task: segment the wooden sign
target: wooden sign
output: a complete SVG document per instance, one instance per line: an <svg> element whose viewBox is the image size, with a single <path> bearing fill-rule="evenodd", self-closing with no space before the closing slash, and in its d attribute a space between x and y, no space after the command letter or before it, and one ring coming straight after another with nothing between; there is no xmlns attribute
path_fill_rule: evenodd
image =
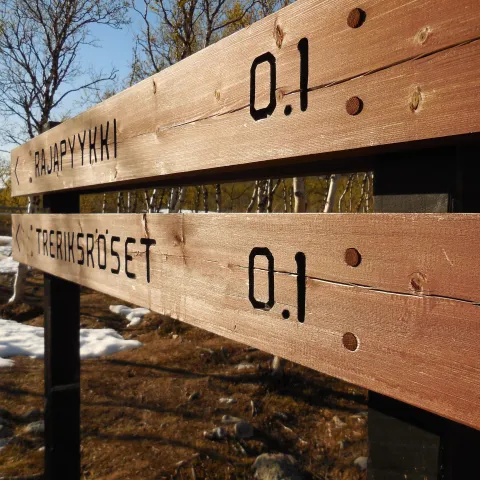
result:
<svg viewBox="0 0 480 480"><path fill-rule="evenodd" d="M332 153L404 142L480 132L480 112L474 100L480 97L480 45L479 41L480 3L476 0L383 0L364 0L359 10L351 0L320 1L304 0L295 3L128 89L12 151L12 190L14 196L72 189L94 189L106 184L117 186L144 182L191 181L235 171L282 164L296 159L303 162L330 157Z"/></svg>
<svg viewBox="0 0 480 480"><path fill-rule="evenodd" d="M480 217L476 215L399 215L247 214L91 215L72 214L68 215L13 215L13 255L16 260L69 280L275 354L331 375L396 398L476 428L480 428L480 318L478 282L480 267Z"/></svg>

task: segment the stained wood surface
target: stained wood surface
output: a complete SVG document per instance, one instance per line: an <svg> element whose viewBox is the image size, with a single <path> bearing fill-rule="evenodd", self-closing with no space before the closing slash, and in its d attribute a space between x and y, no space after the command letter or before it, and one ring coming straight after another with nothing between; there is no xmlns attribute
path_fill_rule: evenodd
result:
<svg viewBox="0 0 480 480"><path fill-rule="evenodd" d="M479 429L480 425L480 293L477 287L480 268L480 215L387 215L258 214L72 215L13 215L13 254L15 259L58 276L272 353ZM254 308L249 298L249 256L254 248L268 248L273 257L274 303L271 309ZM80 245L93 251L88 265L78 265L80 256L76 243L73 247L75 261L65 261L64 244L57 245L57 232L83 233ZM258 255L254 264L254 299L266 303L269 299L267 258ZM298 322L297 252L304 252L306 261L306 298L304 323ZM361 256L360 266L350 267L344 259L348 248L356 248ZM342 343L346 332L349 346L358 342L357 351L348 351ZM141 239L150 243L147 268L147 250ZM284 310L289 310L289 319L284 319ZM111 251L111 239L118 236ZM44 246L43 230L47 234Z"/></svg>
<svg viewBox="0 0 480 480"><path fill-rule="evenodd" d="M124 91L12 151L12 188L14 196L67 189L92 188L108 185L172 180L195 174L206 180L220 170L224 172L327 158L334 152L433 138L480 132L480 115L474 100L480 96L480 3L476 0L365 0L360 5L367 15L364 24L355 30L347 25L347 15L358 4L352 0L300 0L274 14ZM254 120L250 113L250 70L255 59L268 52L276 58L276 110L264 120ZM302 38L308 38L308 109L300 110L300 55L297 46ZM36 177L35 152L43 150L50 157L50 148L62 158L64 169ZM265 107L269 100L269 71L267 62L257 66L255 108ZM358 95L363 100L363 110L357 117L346 113L346 100ZM69 143L75 138L73 162ZM294 108L290 115L284 114L287 104ZM108 121L109 134L102 148L101 137L105 138ZM80 145L85 142L83 167Z"/></svg>

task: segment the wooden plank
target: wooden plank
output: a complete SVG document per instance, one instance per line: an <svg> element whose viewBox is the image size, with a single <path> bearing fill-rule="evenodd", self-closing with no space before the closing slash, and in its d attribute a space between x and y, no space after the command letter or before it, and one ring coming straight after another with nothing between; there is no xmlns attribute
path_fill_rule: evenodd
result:
<svg viewBox="0 0 480 480"><path fill-rule="evenodd" d="M268 216L239 214L216 215L13 215L14 258L50 273L159 312L412 404L480 429L480 311L477 305L480 294L474 286L477 282L480 217L476 215L372 215L273 214ZM347 265L345 255L348 248L357 248L362 260L357 267ZM358 264L358 257L351 253L348 257L350 265ZM305 281L302 281L302 257L305 261ZM83 254L77 249L78 237Z"/></svg>
<svg viewBox="0 0 480 480"><path fill-rule="evenodd" d="M480 115L473 103L480 94L480 3L476 0L365 0L361 4L367 20L358 28L350 28L346 21L349 13L357 4L351 0L304 0L295 3L148 79L30 141L12 152L13 192L14 196L65 189L98 187L103 184L122 185L133 182L160 182L195 174L206 179L220 169L225 172L304 161L327 158L336 152L418 140L480 132ZM358 95L363 102L363 112L353 117L346 112L346 100ZM276 108L272 112L267 108L264 119L251 111L265 109L275 98ZM50 148L62 169L52 166L50 175ZM274 62L276 73L275 85L269 81ZM42 170L42 150L47 158L46 167ZM256 87L252 101L252 70Z"/></svg>

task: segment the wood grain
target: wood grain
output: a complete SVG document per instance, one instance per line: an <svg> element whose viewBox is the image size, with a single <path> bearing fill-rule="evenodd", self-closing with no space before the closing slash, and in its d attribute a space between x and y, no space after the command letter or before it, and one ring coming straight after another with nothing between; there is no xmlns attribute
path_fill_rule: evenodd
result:
<svg viewBox="0 0 480 480"><path fill-rule="evenodd" d="M13 254L15 259L58 276L272 353L479 429L480 425L480 320L478 281L480 237L480 216L461 214L439 215L406 214L342 215L303 214L147 215L72 215L13 215ZM55 238L57 231L91 234L90 246L100 245L103 259L103 241L100 236L106 233L106 269L99 270L96 246L93 252L94 267L50 257L49 240L45 256L42 232L38 237L37 230L53 231L53 256L57 257ZM268 248L274 258L274 306L270 309L254 309L249 299L249 255L254 247ZM298 320L296 252L304 252L306 259L306 298L305 321L301 324ZM255 298L266 303L268 295L267 260L259 255L255 262ZM356 248L362 257L360 265L354 268L345 263L345 250ZM353 332L360 346L353 352L343 347L343 335ZM112 274L118 263L110 249L112 235L120 237L113 250L118 252L121 266L119 274ZM150 275L148 282L146 246L140 243L142 238L157 242L149 248ZM125 269L125 253L131 256L128 265L129 279ZM283 310L289 310L289 320L282 317ZM127 236L131 238L126 253L124 247Z"/></svg>
<svg viewBox="0 0 480 480"><path fill-rule="evenodd" d="M308 161L326 157L334 152L471 133L480 131L480 115L473 102L480 94L480 3L476 0L364 0L360 6L366 12L366 21L359 29L348 28L346 20L351 9L360 5L352 0L301 0L136 85L30 141L12 152L13 196L67 189L97 188L104 184L122 184L180 179L187 174L202 174L204 181L217 170L246 169L290 163L299 157ZM74 149L74 168L64 166L63 171L35 177L35 151L45 150L80 133L97 130L96 151L100 157L100 125L105 129L107 120L110 124L110 159L81 165L79 141ZM256 121L250 115L250 70L253 60L268 51L276 57L276 109L270 117ZM300 112L299 87L300 57L296 46L303 37L309 41L309 79L308 110ZM268 101L268 69L257 68L257 107L265 106ZM359 96L364 104L363 112L353 117L346 113L345 104L351 96ZM117 156L112 153L113 119L117 126ZM286 105L294 107L291 116L284 115Z"/></svg>

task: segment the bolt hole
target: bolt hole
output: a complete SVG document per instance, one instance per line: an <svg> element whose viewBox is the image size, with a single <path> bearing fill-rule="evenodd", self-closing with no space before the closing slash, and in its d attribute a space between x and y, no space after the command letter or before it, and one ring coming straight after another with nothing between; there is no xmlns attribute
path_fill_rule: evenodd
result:
<svg viewBox="0 0 480 480"><path fill-rule="evenodd" d="M354 8L349 14L347 18L347 25L351 28L355 29L360 27L361 26L362 26L366 19L366 12L359 8Z"/></svg>
<svg viewBox="0 0 480 480"><path fill-rule="evenodd" d="M356 97L351 97L346 103L346 110L349 115L354 116L355 116L361 113L363 109L363 102L359 97L355 96Z"/></svg>
<svg viewBox="0 0 480 480"><path fill-rule="evenodd" d="M343 335L342 341L343 345L347 350L352 351L352 352L357 350L359 345L359 342L357 336L350 332L348 332Z"/></svg>
<svg viewBox="0 0 480 480"><path fill-rule="evenodd" d="M348 248L345 252L345 260L346 264L352 267L358 267L360 264L362 259L361 255L357 249L353 248Z"/></svg>

